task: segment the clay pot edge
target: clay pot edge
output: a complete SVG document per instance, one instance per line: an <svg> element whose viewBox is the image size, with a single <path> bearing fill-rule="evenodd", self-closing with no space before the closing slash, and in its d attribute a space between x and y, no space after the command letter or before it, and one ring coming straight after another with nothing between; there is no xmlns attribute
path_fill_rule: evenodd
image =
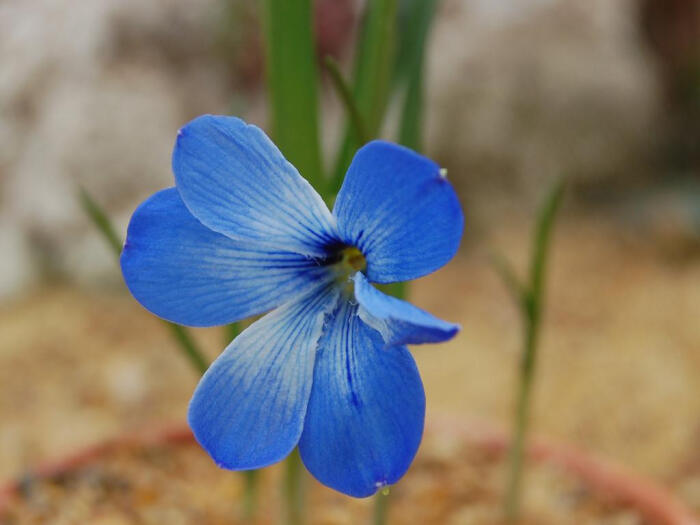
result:
<svg viewBox="0 0 700 525"><path fill-rule="evenodd" d="M534 436L527 447L527 455L532 460L554 464L582 480L596 493L615 496L618 500L632 506L653 523L661 525L700 525L698 520L671 492L612 460L603 458L574 446ZM181 423L171 423L152 428L124 433L116 437L84 448L75 453L54 461L43 462L27 474L32 478L45 479L81 467L114 450L121 448L140 448L145 446L161 444L196 444L195 439L188 427ZM426 426L430 431L452 436L495 454L506 453L509 443L508 434L494 425L478 420L465 420L441 413L428 418ZM0 485L0 513L19 492L26 476Z"/></svg>

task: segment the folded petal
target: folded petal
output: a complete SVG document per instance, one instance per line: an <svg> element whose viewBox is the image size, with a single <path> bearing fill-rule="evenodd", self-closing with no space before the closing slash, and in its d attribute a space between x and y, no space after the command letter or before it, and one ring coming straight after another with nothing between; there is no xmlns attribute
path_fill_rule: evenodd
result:
<svg viewBox="0 0 700 525"><path fill-rule="evenodd" d="M175 187L157 192L137 208L129 225L126 242L121 257L122 272L126 283L134 297L146 308L155 314L170 321L193 326L209 326L223 324L267 311L308 290L313 284L328 278L328 273L314 261L302 255L270 249L247 242L236 241L206 228L188 212Z"/></svg>
<svg viewBox="0 0 700 525"><path fill-rule="evenodd" d="M346 494L357 497L369 496L383 486L395 483L407 471L417 451L422 435L424 421L425 399L422 384L414 361L405 347L386 349L379 333L362 322L357 313L357 306L343 300L339 310L329 323L319 344L314 374L313 386L299 447L302 459L308 470L322 483Z"/></svg>
<svg viewBox="0 0 700 525"><path fill-rule="evenodd" d="M410 344L435 343L446 341L455 336L460 329L459 325L444 321L409 303L383 293L373 287L361 272L357 272L354 277L355 287L355 296L359 304L359 315L362 320L381 334L386 346L390 346Z"/></svg>
<svg viewBox="0 0 700 525"><path fill-rule="evenodd" d="M434 162L404 147L381 141L373 141L358 150L352 162L336 201L333 213L337 219L339 232L343 241L360 249L367 260L367 274L370 281L384 283L414 279L436 270L452 258L458 248L463 228L463 215L455 191Z"/></svg>
<svg viewBox="0 0 700 525"><path fill-rule="evenodd" d="M262 243L284 250L319 257L325 256L324 246L335 243L337 237L334 220L320 196L286 159L262 130L235 117L205 115L194 119L179 131L173 154L172 164L178 190L189 211L207 227L234 239Z"/></svg>
<svg viewBox="0 0 700 525"><path fill-rule="evenodd" d="M337 292L330 286L325 291L310 294L302 300L289 303L270 313L250 326L231 343L203 376L191 400L188 416L189 423L197 440L220 467L235 470L260 468L281 460L295 447L301 434L312 383L315 354L326 314L337 306Z"/></svg>

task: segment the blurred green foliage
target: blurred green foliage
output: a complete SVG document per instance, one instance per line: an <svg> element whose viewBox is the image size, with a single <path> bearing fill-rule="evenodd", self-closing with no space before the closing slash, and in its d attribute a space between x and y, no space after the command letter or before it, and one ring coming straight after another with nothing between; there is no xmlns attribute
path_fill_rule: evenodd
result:
<svg viewBox="0 0 700 525"><path fill-rule="evenodd" d="M323 182L319 136L318 107L318 75L312 27L312 11L311 0L265 0L263 12L267 83L269 96L270 130L273 139L284 155L315 188L322 188Z"/></svg>

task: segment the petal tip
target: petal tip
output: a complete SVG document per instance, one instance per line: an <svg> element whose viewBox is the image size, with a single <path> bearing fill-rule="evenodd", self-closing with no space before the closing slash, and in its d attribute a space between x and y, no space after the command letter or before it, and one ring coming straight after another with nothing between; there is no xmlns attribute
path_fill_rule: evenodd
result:
<svg viewBox="0 0 700 525"><path fill-rule="evenodd" d="M462 328L461 324L450 323L451 325L446 331L446 337L445 341L451 340L455 337L461 332Z"/></svg>

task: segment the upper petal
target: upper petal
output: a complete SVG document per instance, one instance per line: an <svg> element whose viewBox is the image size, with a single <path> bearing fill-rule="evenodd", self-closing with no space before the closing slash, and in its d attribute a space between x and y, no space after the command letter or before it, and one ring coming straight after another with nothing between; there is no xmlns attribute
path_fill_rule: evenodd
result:
<svg viewBox="0 0 700 525"><path fill-rule="evenodd" d="M416 307L409 303L382 293L371 285L361 272L357 272L354 277L355 287L355 296L360 306L359 314L363 321L380 332L387 346L444 342L455 336L460 329L459 325L444 321L423 310Z"/></svg>
<svg viewBox="0 0 700 525"><path fill-rule="evenodd" d="M342 187L337 197L333 213L337 219L339 232L344 242L358 247L366 257L369 281L385 283L413 279L432 272L445 264L457 252L463 228L463 214L454 190L434 162L404 147L381 141L373 141L358 150L349 168Z"/></svg>
<svg viewBox="0 0 700 525"><path fill-rule="evenodd" d="M325 316L337 305L337 293L332 286L308 295L302 300L289 303L270 313L247 328L231 343L203 376L194 394L189 407L188 420L196 439L221 467L235 470L260 468L281 460L296 446L303 428L303 422L311 389L315 355L318 341L321 336Z"/></svg>
<svg viewBox="0 0 700 525"><path fill-rule="evenodd" d="M156 193L139 206L132 217L121 257L121 268L126 283L133 296L145 307L156 315L174 322L196 326L209 326L227 323L267 311L308 290L314 283L328 278L328 273L314 261L302 255L267 248L248 242L237 241L206 228L186 209L175 187Z"/></svg>
<svg viewBox="0 0 700 525"><path fill-rule="evenodd" d="M325 256L324 246L335 241L337 237L334 220L320 196L286 159L262 130L235 117L205 115L195 119L179 130L172 161L177 187L183 200L194 216L206 226L231 238L266 243L278 249L316 256Z"/></svg>
<svg viewBox="0 0 700 525"><path fill-rule="evenodd" d="M425 400L422 384L414 361L405 347L386 349L379 333L364 324L357 315L357 306L341 300L341 306L335 317L331 319L320 342L314 373L313 386L299 447L302 459L308 470L322 483L346 494L357 497L369 496L382 486L395 483L408 469L416 453L421 440L424 422Z"/></svg>

